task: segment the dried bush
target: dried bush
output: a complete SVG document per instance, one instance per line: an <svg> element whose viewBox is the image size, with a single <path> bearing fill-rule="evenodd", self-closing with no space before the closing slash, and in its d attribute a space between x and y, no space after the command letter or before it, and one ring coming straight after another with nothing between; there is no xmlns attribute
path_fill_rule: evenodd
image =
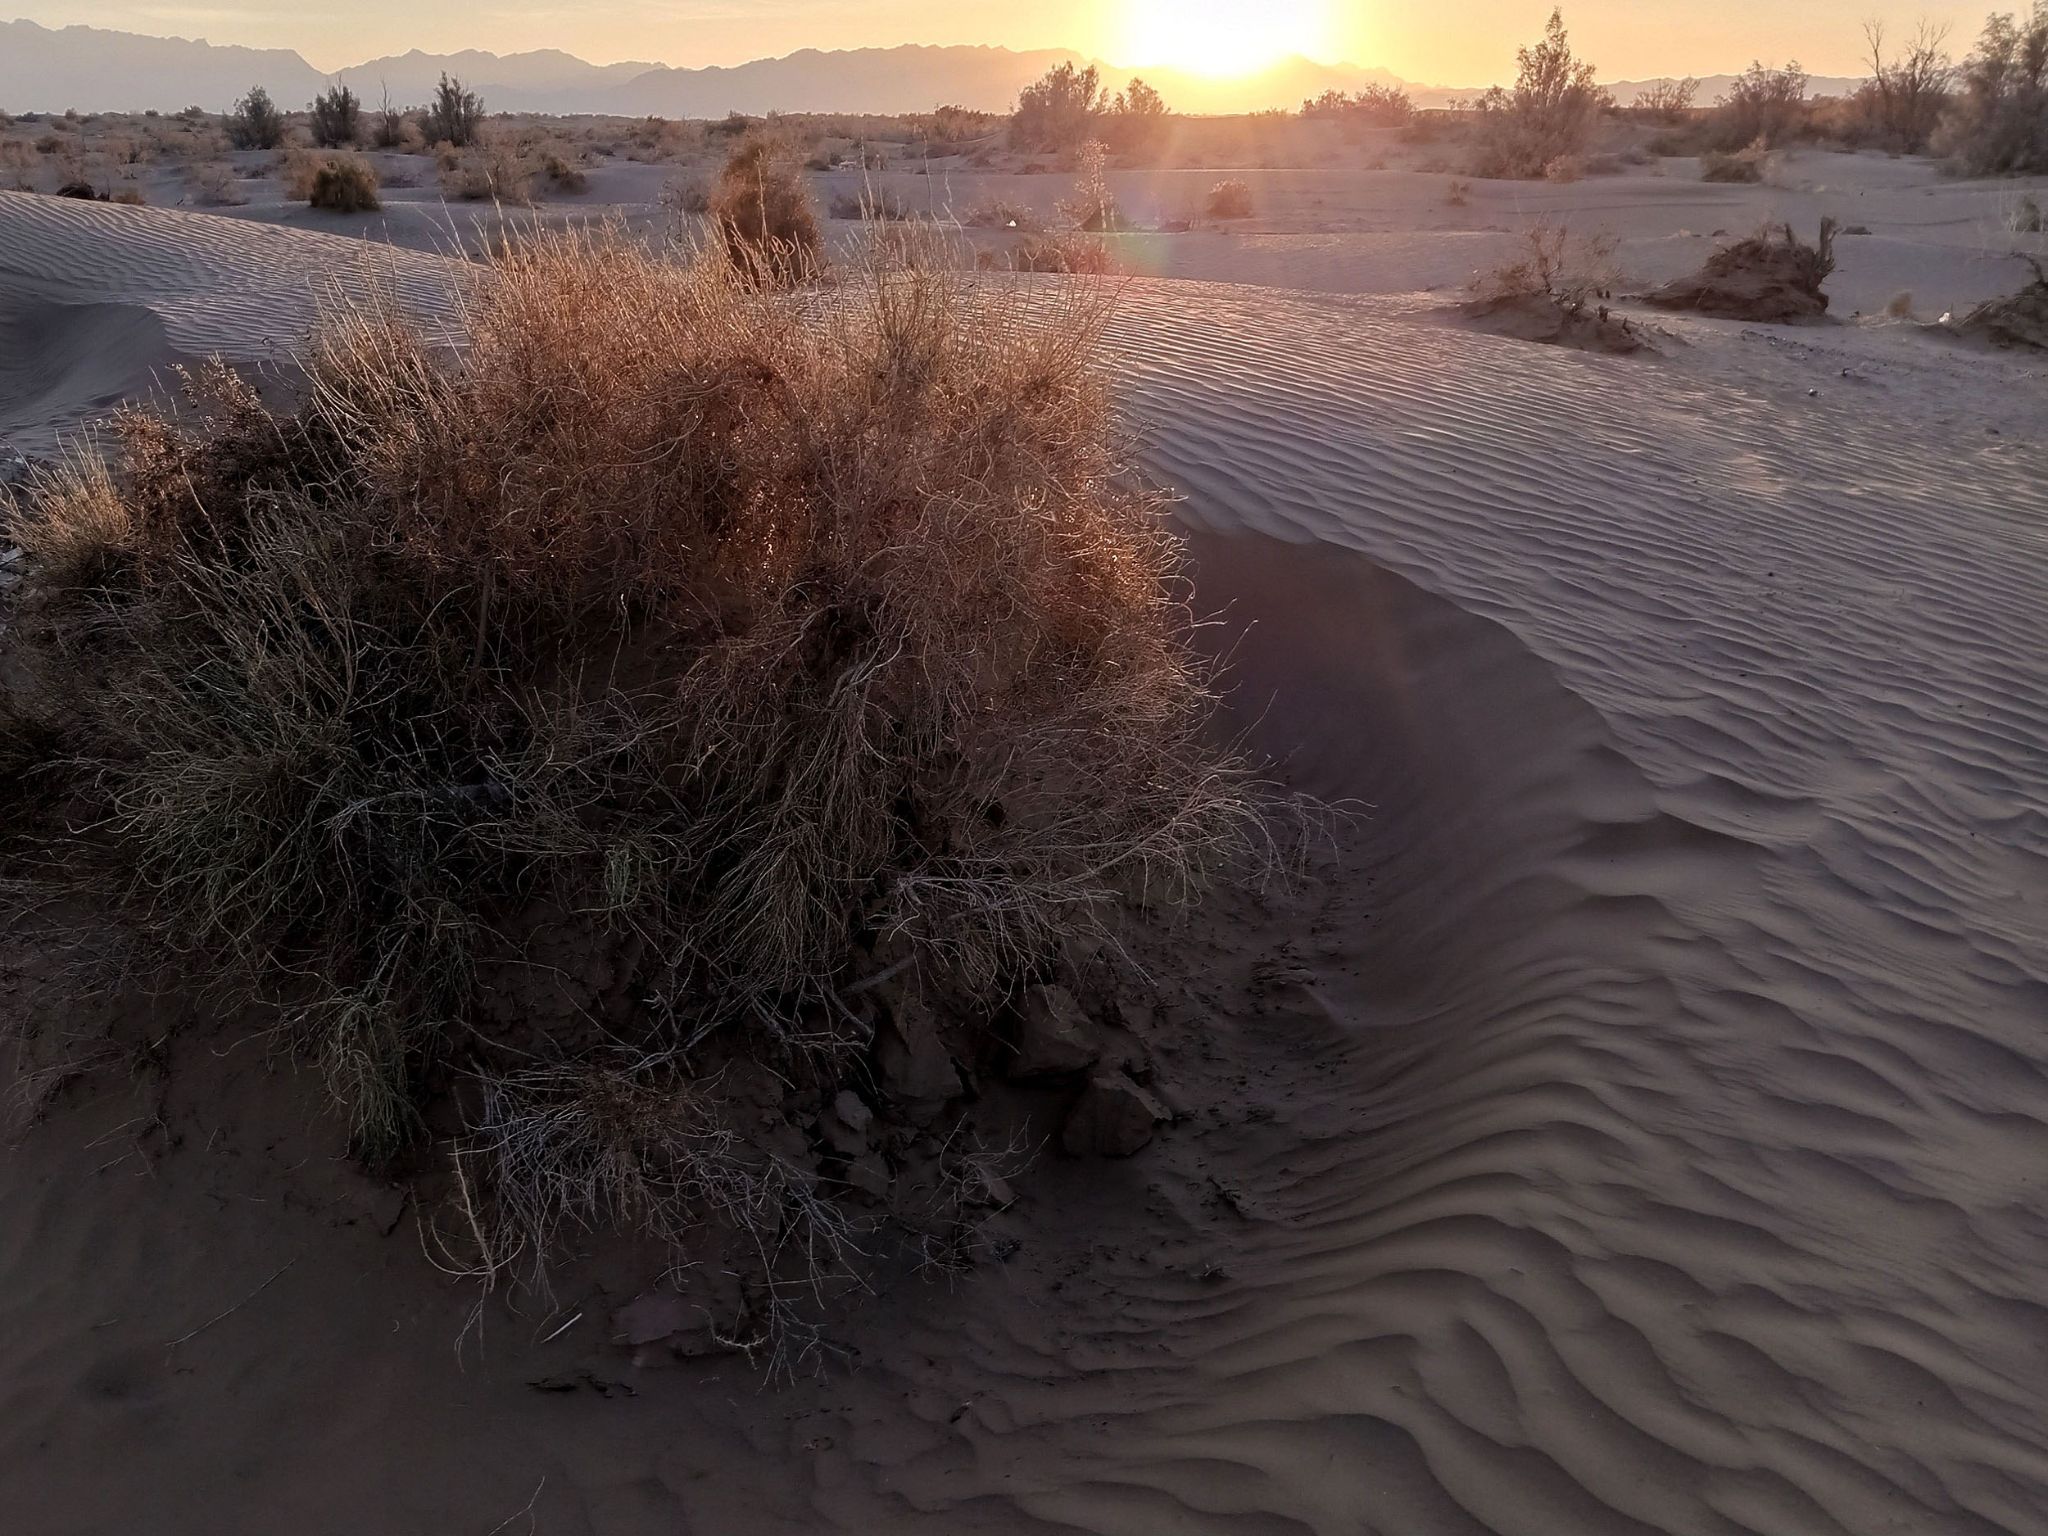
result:
<svg viewBox="0 0 2048 1536"><path fill-rule="evenodd" d="M1553 10L1541 42L1518 50L1518 79L1513 91L1494 86L1477 102L1478 117L1471 173L1486 178L1539 179L1562 157L1582 155L1608 95L1595 84L1595 67L1572 55L1560 10Z"/></svg>
<svg viewBox="0 0 2048 1536"><path fill-rule="evenodd" d="M661 203L674 215L701 215L709 212L711 204L711 190L701 176L677 172L670 176L664 184L661 194Z"/></svg>
<svg viewBox="0 0 2048 1536"><path fill-rule="evenodd" d="M1802 243L1788 225L1767 226L1758 234L1715 251L1695 276L1679 279L1645 296L1647 301L1664 307L1761 322L1785 322L1818 317L1826 312L1829 301L1822 284L1834 269L1833 238L1838 226L1833 218L1823 218L1814 245Z"/></svg>
<svg viewBox="0 0 2048 1536"><path fill-rule="evenodd" d="M1098 141L1088 141L1078 149L1074 186L1069 196L1057 204L1058 212L1078 230L1094 233L1110 231L1118 228L1119 210L1106 179L1107 148Z"/></svg>
<svg viewBox="0 0 2048 1536"><path fill-rule="evenodd" d="M381 206L377 173L368 161L354 154L338 154L324 157L313 173L306 199L312 207L343 214L378 210Z"/></svg>
<svg viewBox="0 0 2048 1536"><path fill-rule="evenodd" d="M1621 280L1615 259L1616 239L1610 232L1576 236L1565 226L1540 219L1526 230L1518 255L1474 279L1461 309L1467 316L1488 323L1486 328L1526 339L1614 352L1633 352L1645 344L1639 330L1606 308Z"/></svg>
<svg viewBox="0 0 2048 1536"><path fill-rule="evenodd" d="M1095 352L1107 300L1090 284L1012 286L937 271L876 272L805 305L764 290L719 256L671 267L625 239L541 233L475 280L461 353L378 310L339 313L315 337L295 403L269 401L217 364L190 379L188 412L122 416L117 463L78 462L42 475L5 524L31 569L9 659L31 681L91 843L60 838L50 853L232 1005L262 1002L325 1073L361 1155L382 1159L454 1120L466 1266L496 1277L521 1253L543 1263L562 1224L622 1225L747 1274L816 1273L843 1222L798 1153L730 1144L797 1085L851 1081L876 1039L879 980L979 1019L1069 947L1101 944L1132 903L1179 903L1259 827L1238 764L1212 744L1213 691L1188 646L1176 544L1128 463Z"/></svg>
<svg viewBox="0 0 2048 1536"><path fill-rule="evenodd" d="M1216 183L1207 194L1205 209L1209 217L1220 219L1241 219L1251 217L1254 211L1253 197L1249 185L1241 179L1231 178Z"/></svg>
<svg viewBox="0 0 2048 1536"><path fill-rule="evenodd" d="M1300 115L1305 119L1324 119L1377 127L1401 128L1409 126L1416 119L1416 107L1405 89L1392 85L1368 84L1352 95L1330 88L1316 98L1304 101Z"/></svg>
<svg viewBox="0 0 2048 1536"><path fill-rule="evenodd" d="M787 147L763 135L742 138L723 166L707 203L721 247L737 271L758 284L784 286L809 280L823 269L822 240L810 192Z"/></svg>
<svg viewBox="0 0 2048 1536"><path fill-rule="evenodd" d="M231 144L238 149L275 149L282 143L285 126L284 115L274 104L265 89L258 84L236 103L224 119L223 126Z"/></svg>
<svg viewBox="0 0 2048 1536"><path fill-rule="evenodd" d="M462 150L444 147L439 165L439 183L443 196L465 201L489 201L510 206L526 206L532 204L535 167L519 153L515 145L505 136L487 135Z"/></svg>
<svg viewBox="0 0 2048 1536"><path fill-rule="evenodd" d="M1701 179L1706 182L1727 183L1758 183L1763 180L1768 159L1768 147L1760 138L1736 153L1705 152L1700 157Z"/></svg>
<svg viewBox="0 0 2048 1536"><path fill-rule="evenodd" d="M542 173L552 191L567 194L579 194L588 190L589 182L588 176L580 166L558 153L549 153L543 160Z"/></svg>
<svg viewBox="0 0 2048 1536"><path fill-rule="evenodd" d="M1957 323L1955 328L1965 334L1979 336L2001 346L2048 350L2048 263L2025 253L2014 253L2031 268L2032 278L2012 295L1991 299L1976 306Z"/></svg>
<svg viewBox="0 0 2048 1536"><path fill-rule="evenodd" d="M911 211L898 195L886 188L864 187L860 191L840 194L834 197L829 207L829 216L835 220L874 222L902 222L912 217Z"/></svg>
<svg viewBox="0 0 2048 1536"><path fill-rule="evenodd" d="M1037 213L1028 206L995 196L988 196L973 205L959 218L962 224L969 228L1033 230L1038 222Z"/></svg>
<svg viewBox="0 0 2048 1536"><path fill-rule="evenodd" d="M1016 271L1067 274L1103 275L1115 271L1115 261L1105 241L1068 232L1029 233L1001 262ZM985 267L999 264L995 253L983 252L980 259Z"/></svg>
<svg viewBox="0 0 2048 1536"><path fill-rule="evenodd" d="M191 166L185 174L196 201L205 206L241 206L247 203L247 196L241 189L231 168L222 162L214 161Z"/></svg>

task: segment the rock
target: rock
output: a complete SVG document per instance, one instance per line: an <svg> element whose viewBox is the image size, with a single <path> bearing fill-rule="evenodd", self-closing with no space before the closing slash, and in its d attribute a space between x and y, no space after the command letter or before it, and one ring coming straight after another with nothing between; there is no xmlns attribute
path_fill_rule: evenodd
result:
<svg viewBox="0 0 2048 1536"><path fill-rule="evenodd" d="M927 1005L912 998L901 1001L876 1036L876 1065L879 1081L889 1098L902 1105L913 1122L927 1120L964 1091L959 1073L939 1034L937 1019Z"/></svg>
<svg viewBox="0 0 2048 1536"><path fill-rule="evenodd" d="M1099 1060L1101 1051L1085 1015L1069 990L1056 986L1033 986L1026 991L1021 1007L1016 1054L1008 1070L1013 1078L1037 1078L1065 1076L1085 1071Z"/></svg>
<svg viewBox="0 0 2048 1536"><path fill-rule="evenodd" d="M1152 1138L1155 1125L1169 1117L1163 1107L1148 1092L1119 1072L1093 1076L1069 1110L1061 1131L1061 1146L1068 1155L1126 1157L1142 1149Z"/></svg>

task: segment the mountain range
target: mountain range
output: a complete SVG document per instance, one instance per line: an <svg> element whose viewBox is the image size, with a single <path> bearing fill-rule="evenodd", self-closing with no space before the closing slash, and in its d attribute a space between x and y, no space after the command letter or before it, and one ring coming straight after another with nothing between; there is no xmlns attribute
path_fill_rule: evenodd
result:
<svg viewBox="0 0 2048 1536"><path fill-rule="evenodd" d="M1014 50L990 46L905 46L827 52L813 49L730 67L677 68L645 61L595 65L555 49L502 55L476 50L437 55L414 50L324 74L293 50L252 48L75 26L54 29L21 20L0 23L0 109L15 111L223 110L257 83L285 108L298 108L339 79L370 104L414 105L425 101L444 71L480 93L488 110L698 118L777 111L898 113L929 110L941 104L1007 112L1021 88L1060 62L1095 62L1112 90L1141 73L1177 110L1227 112L1294 106L1329 89L1354 91L1369 83L1405 85L1419 105L1440 106L1478 91L1413 85L1382 69L1290 58L1254 74L1225 81L1166 69L1131 71L1064 50ZM1698 100L1710 103L1735 77L1722 75L1703 80ZM1815 79L1817 95L1853 90L1855 80ZM1612 87L1624 103L1653 80Z"/></svg>

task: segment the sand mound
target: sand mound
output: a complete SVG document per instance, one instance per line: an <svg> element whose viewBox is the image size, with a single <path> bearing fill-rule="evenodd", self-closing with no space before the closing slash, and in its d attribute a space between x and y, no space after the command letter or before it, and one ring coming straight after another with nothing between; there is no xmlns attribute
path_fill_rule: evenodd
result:
<svg viewBox="0 0 2048 1536"><path fill-rule="evenodd" d="M1646 302L1666 308L1758 322L1781 323L1821 317L1830 303L1821 286L1834 267L1833 248L1834 221L1824 218L1816 245L1805 245L1788 226L1778 226L1715 251L1695 275L1674 281L1645 295Z"/></svg>
<svg viewBox="0 0 2048 1536"><path fill-rule="evenodd" d="M601 1321L622 1298L566 1287L557 1315L484 1318L486 1350L451 1354L471 1301L420 1258L403 1198L318 1155L307 1112L236 1084L268 1071L258 1047L182 1064L190 1096L154 1077L69 1100L0 1163L0 1372L0 1498L55 1532L306 1529L545 1530L604 1532L1329 1532L1766 1536L2037 1533L2048 1501L2048 1410L2028 1332L2048 1304L2048 1222L2040 1198L2048 948L2044 905L2048 451L2036 440L1946 430L1947 397L1901 357L1882 395L1826 389L1785 432L1783 393L1729 385L1693 351L1665 391L1552 349L1517 351L1384 305L1134 280L1113 335L1157 471L1188 491L1202 603L1238 605L1212 641L1237 655L1239 709L1303 786L1374 805L1294 905L1240 892L1151 964L1179 1050L1162 1064L1185 1121L1129 1163L1044 1162L977 1271L944 1288L906 1289L825 1343L833 1378L766 1393L714 1365L636 1371ZM37 954L15 952L0 998L32 998ZM198 1104L273 1104L267 1116L217 1123Z"/></svg>
<svg viewBox="0 0 2048 1536"><path fill-rule="evenodd" d="M69 304L33 299L9 300L0 294L0 438L27 452L48 452L60 432L73 429L128 398L148 392L180 354L170 345L162 319L141 305L98 303Z"/></svg>
<svg viewBox="0 0 2048 1536"><path fill-rule="evenodd" d="M1602 305L1572 308L1540 293L1475 299L1460 305L1457 311L1475 326L1492 334L1586 350L1624 355L1642 350L1649 343L1641 328Z"/></svg>

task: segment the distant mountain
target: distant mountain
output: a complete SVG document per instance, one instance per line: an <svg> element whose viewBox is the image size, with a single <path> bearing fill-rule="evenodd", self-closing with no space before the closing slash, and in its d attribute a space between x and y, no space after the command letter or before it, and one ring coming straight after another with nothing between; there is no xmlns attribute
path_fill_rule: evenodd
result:
<svg viewBox="0 0 2048 1536"><path fill-rule="evenodd" d="M299 106L324 86L326 80L294 51L217 46L201 41L151 37L81 26L50 29L22 20L0 24L0 110L23 111L181 109L190 104L221 111L258 81L284 104Z"/></svg>
<svg viewBox="0 0 2048 1536"><path fill-rule="evenodd" d="M261 50L74 26L54 30L22 20L0 23L0 109L15 111L177 110L193 104L218 112L259 82L285 108L298 109L338 77L374 108L388 95L397 107L424 103L444 71L480 93L488 110L704 117L771 112L902 113L948 104L1006 112L1023 87L1060 62L1092 62L1068 50L1015 51L994 46L905 46L828 52L812 49L732 67L676 68L639 61L597 66L555 49L502 56L474 49L441 56L414 50L324 75L291 50ZM1296 57L1244 78L1221 80L1166 69L1134 71L1097 63L1112 91L1141 74L1176 109L1200 113L1294 107L1328 89L1354 91L1369 83L1406 84L1384 69L1324 64ZM1418 105L1440 106L1481 92L1409 85ZM1708 105L1737 77L1717 74L1702 82L1697 100ZM1816 95L1853 90L1854 80L1815 79ZM1653 81L1633 81L1610 87L1626 103Z"/></svg>
<svg viewBox="0 0 2048 1536"><path fill-rule="evenodd" d="M1815 76L1810 79L1807 88L1809 96L1842 96L1853 94L1864 82L1864 77L1833 77ZM1716 103L1740 77L1723 73L1700 78L1694 100L1696 106L1710 106ZM1673 77L1657 77L1647 80L1614 82L1606 87L1620 105L1631 105L1641 93L1655 86L1673 83Z"/></svg>

